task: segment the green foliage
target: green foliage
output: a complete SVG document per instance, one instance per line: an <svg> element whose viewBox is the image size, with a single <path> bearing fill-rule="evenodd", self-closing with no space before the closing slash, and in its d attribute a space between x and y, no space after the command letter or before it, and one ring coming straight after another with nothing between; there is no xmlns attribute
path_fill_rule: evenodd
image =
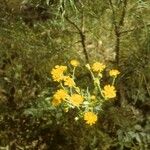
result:
<svg viewBox="0 0 150 150"><path fill-rule="evenodd" d="M150 2L142 0L127 0L127 6L123 7L125 0L106 0L108 1L98 0L93 1L87 0L83 1L65 0L9 0L7 1L3 0L0 4L0 107L0 149L28 149L77 150L124 150L128 149L135 150L148 150L150 138L149 133L150 129L149 124L150 124L149 111L150 105L149 101L150 93L150 64L149 60L150 56L150 33L149 14ZM74 119L76 115L76 110L70 110L66 113L50 105L50 98L58 86L56 83L51 82L50 71L55 64L65 64L72 59L79 59L82 65L77 72L77 83L85 88L88 82L90 88L92 88L91 80L83 67L86 61L83 44L88 54L90 62L103 61L107 63L111 66L116 67L121 71L121 77L117 80L118 100L113 103L106 103L104 106L104 113L99 115L99 119L96 125L92 127L86 126L81 120L77 121ZM119 29L119 65L115 64L116 45L118 46L117 36L115 28ZM119 21L123 17L123 22L119 27ZM103 82L107 81L107 74ZM121 12L125 9L125 15ZM45 11L39 12L40 8ZM31 5L31 10L27 9ZM112 2L112 7L109 3ZM115 18L116 24L114 22Z"/></svg>

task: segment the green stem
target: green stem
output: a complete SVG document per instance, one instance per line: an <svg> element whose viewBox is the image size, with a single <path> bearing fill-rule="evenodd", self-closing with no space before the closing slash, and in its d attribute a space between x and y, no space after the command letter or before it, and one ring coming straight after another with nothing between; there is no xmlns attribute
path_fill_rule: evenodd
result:
<svg viewBox="0 0 150 150"><path fill-rule="evenodd" d="M63 100L68 103L72 106L74 107L74 105L68 100Z"/></svg>
<svg viewBox="0 0 150 150"><path fill-rule="evenodd" d="M72 77L74 81L75 78L75 73L76 67L73 68L73 72Z"/></svg>
<svg viewBox="0 0 150 150"><path fill-rule="evenodd" d="M73 91L72 93L72 87L70 87L70 93L72 96Z"/></svg>
<svg viewBox="0 0 150 150"><path fill-rule="evenodd" d="M94 81L95 79L95 77L92 71L90 70L91 75L93 79Z"/></svg>
<svg viewBox="0 0 150 150"><path fill-rule="evenodd" d="M97 83L97 86L102 97L105 98L105 97L102 92L101 85L100 87L100 83L101 82Z"/></svg>
<svg viewBox="0 0 150 150"><path fill-rule="evenodd" d="M63 82L60 82L60 86L65 90L65 88L62 83Z"/></svg>
<svg viewBox="0 0 150 150"><path fill-rule="evenodd" d="M116 77L114 77L112 83L112 87L114 85Z"/></svg>

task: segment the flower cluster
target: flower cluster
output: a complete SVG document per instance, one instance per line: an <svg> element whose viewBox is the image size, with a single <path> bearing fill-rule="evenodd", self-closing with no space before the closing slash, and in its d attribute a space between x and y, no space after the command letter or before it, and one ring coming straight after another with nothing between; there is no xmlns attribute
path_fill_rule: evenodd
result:
<svg viewBox="0 0 150 150"><path fill-rule="evenodd" d="M57 91L53 96L53 101L52 102L54 106L55 106L59 105L62 101L66 99L68 95L66 91L62 89L58 90Z"/></svg>
<svg viewBox="0 0 150 150"><path fill-rule="evenodd" d="M75 67L79 66L80 63L76 60L71 60L70 63L73 67Z"/></svg>
<svg viewBox="0 0 150 150"><path fill-rule="evenodd" d="M103 89L102 91L106 99L109 99L117 97L116 96L116 91L114 86L112 85L105 85L104 87L104 91Z"/></svg>
<svg viewBox="0 0 150 150"><path fill-rule="evenodd" d="M75 86L75 82L74 81L71 77L67 76L66 75L63 79L64 81L64 85L69 86L67 87L71 87Z"/></svg>
<svg viewBox="0 0 150 150"><path fill-rule="evenodd" d="M84 121L85 119L86 123L90 125L95 124L95 123L97 120L97 115L92 112L85 112L84 117Z"/></svg>
<svg viewBox="0 0 150 150"><path fill-rule="evenodd" d="M120 74L120 72L118 70L114 69L113 69L109 71L109 75L112 76L116 77L116 76Z"/></svg>
<svg viewBox="0 0 150 150"><path fill-rule="evenodd" d="M95 72L101 72L107 67L102 63L97 62L92 65L92 70Z"/></svg>
<svg viewBox="0 0 150 150"><path fill-rule="evenodd" d="M72 60L71 59L70 64L72 67L72 72L71 74L67 73L67 66L61 66L57 65L52 69L51 73L53 81L57 82L59 83L61 88L54 93L52 100L52 105L56 107L57 106L61 105L61 108L65 107L64 108L65 112L66 112L70 109L77 107L79 111L79 116L74 119L77 120L76 118L78 118L83 117L83 118L87 124L91 125L95 124L98 119L97 115L101 110L102 112L102 105L107 99L107 101L115 98L116 96L116 90L114 85L116 77L121 73L117 69L113 69L109 71L109 75L112 79L112 83L109 83L102 86L101 81L103 77L103 72L105 71L106 65L102 63L98 62L95 62L95 63L91 65L87 64L86 67L90 72L92 77L95 88L91 91L87 90L88 88L85 90L78 87L75 81L75 74L76 68L81 64L76 60Z"/></svg>
<svg viewBox="0 0 150 150"><path fill-rule="evenodd" d="M67 70L67 66L62 66L56 65L55 68L53 68L51 72L53 80L55 81L59 81L58 82L62 80L64 76L64 72Z"/></svg>
<svg viewBox="0 0 150 150"><path fill-rule="evenodd" d="M78 106L83 103L83 99L84 99L81 95L77 94L72 94L72 97L71 95L70 99L73 105Z"/></svg>

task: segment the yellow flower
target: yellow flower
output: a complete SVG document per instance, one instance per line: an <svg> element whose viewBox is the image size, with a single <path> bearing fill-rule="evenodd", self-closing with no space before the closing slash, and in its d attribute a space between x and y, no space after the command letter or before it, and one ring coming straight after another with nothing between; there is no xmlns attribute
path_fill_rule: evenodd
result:
<svg viewBox="0 0 150 150"><path fill-rule="evenodd" d="M53 96L54 99L61 100L65 100L66 99L68 95L66 91L62 89L61 89L57 90L57 91Z"/></svg>
<svg viewBox="0 0 150 150"><path fill-rule="evenodd" d="M92 70L95 72L101 72L107 67L102 63L97 62L92 65Z"/></svg>
<svg viewBox="0 0 150 150"><path fill-rule="evenodd" d="M80 63L76 60L71 60L70 63L73 67L75 67L79 66Z"/></svg>
<svg viewBox="0 0 150 150"><path fill-rule="evenodd" d="M62 101L59 99L53 99L52 102L53 107L54 106L58 106Z"/></svg>
<svg viewBox="0 0 150 150"><path fill-rule="evenodd" d="M81 95L77 94L73 94L70 98L71 103L76 106L80 106L78 105L82 104L83 100L83 97Z"/></svg>
<svg viewBox="0 0 150 150"><path fill-rule="evenodd" d="M91 125L96 123L97 119L97 115L92 112L86 112L84 115L84 120L85 120L87 124Z"/></svg>
<svg viewBox="0 0 150 150"><path fill-rule="evenodd" d="M91 95L91 100L95 100L96 98L96 96L95 95Z"/></svg>
<svg viewBox="0 0 150 150"><path fill-rule="evenodd" d="M55 81L59 81L58 82L62 80L64 76L63 72L64 74L64 70L65 72L67 70L67 66L61 66L57 65L56 67L55 65L55 69L54 67L51 72L53 80Z"/></svg>
<svg viewBox="0 0 150 150"><path fill-rule="evenodd" d="M111 76L115 76L115 77L121 73L117 70L115 69L113 69L109 71L109 75Z"/></svg>
<svg viewBox="0 0 150 150"><path fill-rule="evenodd" d="M63 80L64 80L64 85L71 87L75 86L75 82L74 81L71 77L67 76L65 76Z"/></svg>
<svg viewBox="0 0 150 150"><path fill-rule="evenodd" d="M110 98L115 98L116 96L116 91L114 86L109 85L105 85L104 88L105 89L101 92L104 94L105 98L109 99Z"/></svg>

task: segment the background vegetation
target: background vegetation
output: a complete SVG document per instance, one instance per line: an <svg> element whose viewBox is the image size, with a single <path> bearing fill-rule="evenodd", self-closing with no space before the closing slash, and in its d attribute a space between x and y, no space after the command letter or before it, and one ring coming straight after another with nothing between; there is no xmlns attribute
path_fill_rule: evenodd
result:
<svg viewBox="0 0 150 150"><path fill-rule="evenodd" d="M27 149L52 150L148 150L150 142L150 110L150 39L150 8L150 2L147 0L84 0L24 0L1 0L0 5L0 108L0 149L21 150ZM118 94L117 100L113 103L109 103L104 106L105 113L101 115L99 120L96 125L90 127L82 122L74 120L75 110L65 113L60 109L53 108L50 104L50 98L57 86L51 81L50 70L57 64L67 64L72 59L78 59L83 65L97 61L101 61L106 63L110 67L118 68L121 72L120 77L117 82ZM80 87L91 86L88 74L81 65L77 72L77 80Z"/></svg>

